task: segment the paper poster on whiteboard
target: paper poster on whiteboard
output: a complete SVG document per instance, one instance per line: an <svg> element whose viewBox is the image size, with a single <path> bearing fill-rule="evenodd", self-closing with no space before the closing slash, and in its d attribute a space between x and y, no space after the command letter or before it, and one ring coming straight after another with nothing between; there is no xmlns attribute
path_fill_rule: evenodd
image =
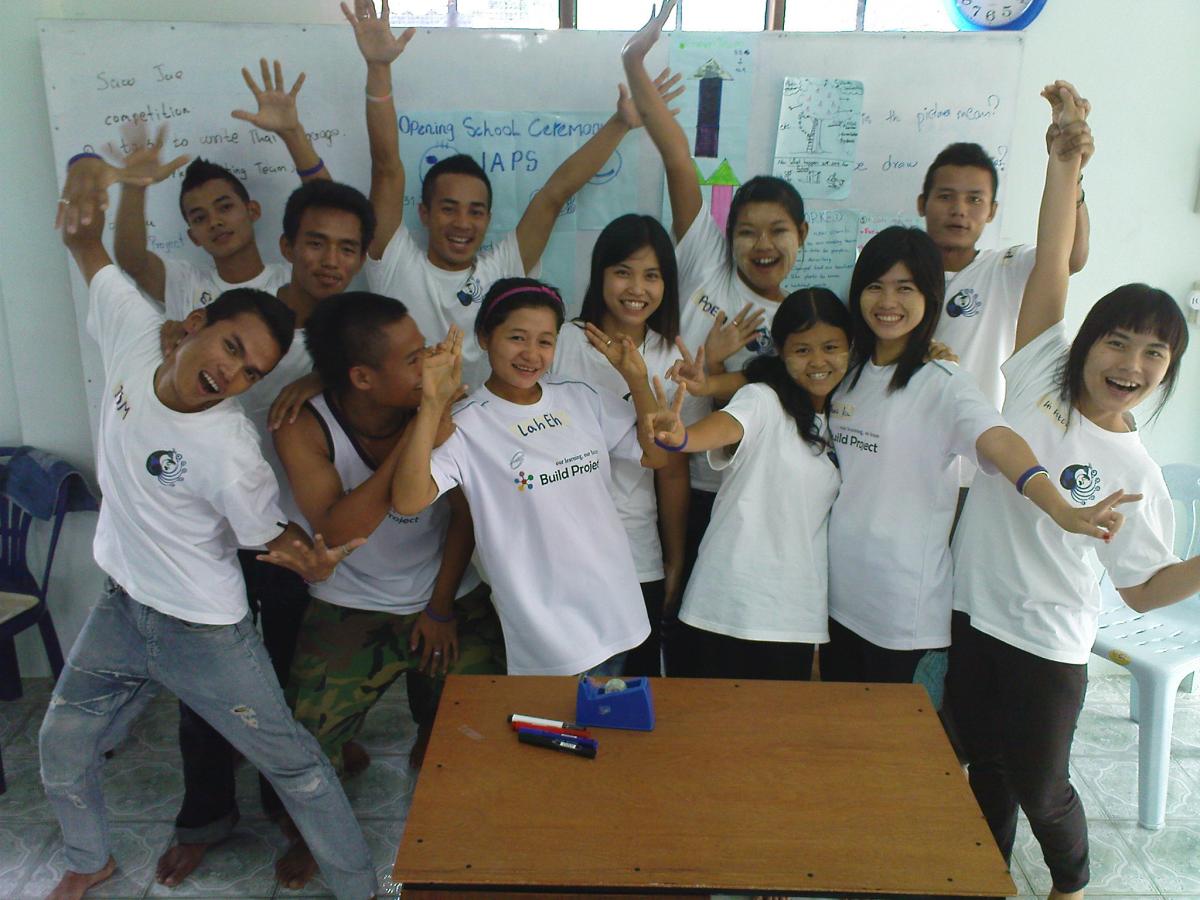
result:
<svg viewBox="0 0 1200 900"><path fill-rule="evenodd" d="M401 157L409 176L404 205L415 212L425 175L434 164L455 154L467 154L480 164L492 184L493 195L491 230L499 234L514 229L532 198L558 166L601 129L610 116L606 113L573 113L469 111L422 111L402 113L397 119ZM580 193L567 202L555 230L600 230L615 217L637 206L638 144L626 140Z"/></svg>
<svg viewBox="0 0 1200 900"><path fill-rule="evenodd" d="M678 119L688 137L702 192L714 218L721 228L725 228L732 197L738 186L754 174L747 172L747 153L754 72L752 42L755 36L743 34L677 34L673 35L669 50L669 63L672 70L681 74L686 90L676 101L680 111Z"/></svg>
<svg viewBox="0 0 1200 900"><path fill-rule="evenodd" d="M788 181L806 198L844 199L850 196L852 174L855 164L863 91L863 82L848 79L789 77L784 80L773 168L773 174Z"/></svg>

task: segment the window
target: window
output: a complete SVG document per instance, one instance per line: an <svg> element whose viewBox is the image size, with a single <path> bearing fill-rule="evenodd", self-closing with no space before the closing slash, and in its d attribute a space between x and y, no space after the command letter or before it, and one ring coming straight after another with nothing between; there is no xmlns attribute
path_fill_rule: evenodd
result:
<svg viewBox="0 0 1200 900"><path fill-rule="evenodd" d="M391 12L390 21L395 28L415 25L431 27L444 27L449 26L504 29L521 28L545 30L556 29L559 24L559 0L439 0L400 0Z"/></svg>
<svg viewBox="0 0 1200 900"><path fill-rule="evenodd" d="M784 30L795 31L827 32L836 31L855 31L857 27L858 0L790 0L785 9Z"/></svg>
<svg viewBox="0 0 1200 900"><path fill-rule="evenodd" d="M642 27L649 18L652 4L644 0L578 0L576 7L576 27L580 29L634 31ZM674 25L670 22L668 28Z"/></svg>
<svg viewBox="0 0 1200 900"><path fill-rule="evenodd" d="M864 25L864 31L957 31L942 0L867 0Z"/></svg>

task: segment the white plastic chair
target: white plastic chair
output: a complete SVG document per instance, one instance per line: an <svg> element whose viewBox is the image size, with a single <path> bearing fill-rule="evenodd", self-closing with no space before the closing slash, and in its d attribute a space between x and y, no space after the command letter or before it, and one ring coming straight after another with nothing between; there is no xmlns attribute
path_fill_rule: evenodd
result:
<svg viewBox="0 0 1200 900"><path fill-rule="evenodd" d="M1102 605L1097 636L1092 652L1128 668L1132 676L1130 687L1130 719L1139 723L1138 818L1142 828L1161 829L1165 819L1172 725L1176 695L1181 683L1200 668L1200 594L1174 605L1142 615L1125 606L1106 574L1101 580ZM1200 533L1200 465L1171 464L1161 470L1172 498L1185 509L1181 558L1187 559L1197 553Z"/></svg>

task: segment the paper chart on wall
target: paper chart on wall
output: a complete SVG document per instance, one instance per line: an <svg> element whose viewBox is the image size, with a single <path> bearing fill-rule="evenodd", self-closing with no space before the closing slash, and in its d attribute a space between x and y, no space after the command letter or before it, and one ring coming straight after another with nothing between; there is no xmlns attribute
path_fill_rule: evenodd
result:
<svg viewBox="0 0 1200 900"><path fill-rule="evenodd" d="M894 225L918 228L920 221L917 217L905 214L883 214L863 212L852 209L807 210L806 217L809 227L808 236L795 266L783 284L784 291L789 292L805 287L827 287L844 301L848 299L850 282L857 256L867 241L884 228Z"/></svg>
<svg viewBox="0 0 1200 900"><path fill-rule="evenodd" d="M790 182L805 198L846 199L850 194L852 173L854 169L863 96L863 82L854 80L829 78L788 77L784 79L773 168L773 174Z"/></svg>
<svg viewBox="0 0 1200 900"><path fill-rule="evenodd" d="M610 114L601 113L492 112L488 111L424 111L403 113L397 119L402 159L409 174L405 199L406 209L416 210L424 177L432 165L447 157L462 153L478 162L491 181L493 193L491 230L495 233L509 232L517 225L529 202L559 165L602 128ZM637 207L638 146L629 140L620 147L586 186L565 205L554 230L599 230L617 216Z"/></svg>
<svg viewBox="0 0 1200 900"><path fill-rule="evenodd" d="M747 173L747 154L754 68L751 35L690 33L673 35L669 49L669 64L672 70L681 74L686 90L674 104L680 109L678 120L687 135L703 193L714 218L724 230L732 197L738 186L754 173Z"/></svg>

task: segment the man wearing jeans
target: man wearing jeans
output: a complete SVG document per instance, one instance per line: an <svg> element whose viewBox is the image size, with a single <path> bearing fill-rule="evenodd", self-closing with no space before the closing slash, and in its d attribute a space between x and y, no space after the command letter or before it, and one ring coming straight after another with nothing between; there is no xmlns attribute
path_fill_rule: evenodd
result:
<svg viewBox="0 0 1200 900"><path fill-rule="evenodd" d="M274 784L338 897L363 899L377 888L370 853L336 777L315 740L293 721L248 612L245 589L235 555L238 545L268 547L265 558L319 581L361 540L329 551L319 539L311 546L301 528L283 520L275 477L261 454L253 428L237 405L221 402L244 391L270 371L290 346L295 320L278 299L254 290L233 290L185 320L185 337L163 357L158 337L163 319L116 269L101 244L103 193L112 179L70 170L59 212L65 241L90 289L88 329L99 344L105 370L96 470L104 496L94 542L94 558L110 577L109 591L89 616L53 694L40 734L41 777L63 831L68 869L51 896L76 899L115 871L100 778L103 753L120 742L151 696L150 681L162 684L204 717Z"/></svg>

